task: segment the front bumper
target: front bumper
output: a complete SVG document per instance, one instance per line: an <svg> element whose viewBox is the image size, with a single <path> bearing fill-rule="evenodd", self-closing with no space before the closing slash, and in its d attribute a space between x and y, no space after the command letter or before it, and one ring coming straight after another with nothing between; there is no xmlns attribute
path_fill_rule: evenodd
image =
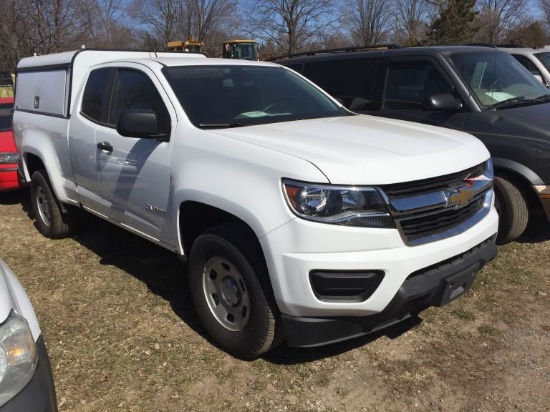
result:
<svg viewBox="0 0 550 412"><path fill-rule="evenodd" d="M20 181L18 172L17 165L13 165L12 167L0 167L0 191L14 190L22 188L26 186Z"/></svg>
<svg viewBox="0 0 550 412"><path fill-rule="evenodd" d="M478 271L488 262L496 256L497 251L494 236L464 253L433 266L411 274L401 286L395 296L383 311L375 315L360 317L296 317L283 314L282 319L287 342L289 346L298 347L312 347L336 342L367 334L384 328L418 314L423 310L431 306L442 306L450 302L468 291L472 284Z"/></svg>
<svg viewBox="0 0 550 412"><path fill-rule="evenodd" d="M51 368L44 340L41 335L36 343L39 358L37 368L33 377L26 387L7 403L0 408L0 412L20 412L24 411L43 412L55 412L58 410L54 385Z"/></svg>
<svg viewBox="0 0 550 412"><path fill-rule="evenodd" d="M486 216L469 229L457 235L413 247L405 245L398 231L393 229L356 228L313 223L300 219L294 219L261 239L275 298L282 317L283 327L289 346L314 346L339 341L371 332L390 325L420 312L429 306L442 305L461 295L469 289L479 269L496 255L495 239L498 227L498 215L492 207ZM382 273L384 277L370 290L352 294L353 299L341 297L351 284L350 290L356 286L355 280L346 280L338 285L340 272L347 278L354 278L355 274L364 279L369 277L368 273ZM327 293L323 294L316 288L314 277L319 272L328 274L329 280L319 282ZM340 298L329 297L340 293Z"/></svg>

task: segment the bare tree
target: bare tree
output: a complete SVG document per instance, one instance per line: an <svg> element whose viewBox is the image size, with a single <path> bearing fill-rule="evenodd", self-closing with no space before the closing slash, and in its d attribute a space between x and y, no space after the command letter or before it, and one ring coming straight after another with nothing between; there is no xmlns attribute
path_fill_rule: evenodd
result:
<svg viewBox="0 0 550 412"><path fill-rule="evenodd" d="M427 36L428 26L432 18L434 6L429 2L425 0L395 0L393 17L394 33L396 43L407 45L416 45L423 42Z"/></svg>
<svg viewBox="0 0 550 412"><path fill-rule="evenodd" d="M89 3L84 0L17 0L17 6L20 12L25 16L24 23L24 31L25 40L32 53L44 54L54 52L64 51L78 47L89 37L92 23L92 10Z"/></svg>
<svg viewBox="0 0 550 412"><path fill-rule="evenodd" d="M347 27L350 32L350 38L353 45L371 45L380 43L387 37L389 26L389 17L391 2L393 0L355 0L352 2L345 2L341 14L342 26Z"/></svg>
<svg viewBox="0 0 550 412"><path fill-rule="evenodd" d="M147 29L147 43L152 48L164 48L168 41L176 40L181 38L183 34L188 35L188 33L182 33L178 30L178 26L182 25L181 18L181 12L185 8L181 0L133 0L128 9L130 16Z"/></svg>
<svg viewBox="0 0 550 412"><path fill-rule="evenodd" d="M525 21L528 8L528 0L478 0L477 4L479 11L476 21L478 30L474 38L475 41L496 44L503 42L509 31L513 30L519 26Z"/></svg>
<svg viewBox="0 0 550 412"><path fill-rule="evenodd" d="M247 16L250 32L266 42L272 42L281 50L290 54L300 51L320 37L326 29L335 22L333 0L259 0L247 7L250 11Z"/></svg>
<svg viewBox="0 0 550 412"><path fill-rule="evenodd" d="M542 21L543 21L545 28L546 26L547 32L550 28L550 0L539 0L539 5L543 15Z"/></svg>
<svg viewBox="0 0 550 412"><path fill-rule="evenodd" d="M0 12L2 16L0 20L0 38L2 38L2 42L0 42L0 71L12 71L16 66L18 60L24 53L22 41L23 29L23 16L18 7L16 0L3 0L0 4Z"/></svg>
<svg viewBox="0 0 550 412"><path fill-rule="evenodd" d="M186 40L192 37L205 42L207 50L212 42L211 37L219 37L214 34L229 24L227 17L234 6L230 0L133 0L129 9L132 17L139 23L147 28L147 43L151 46L163 49L168 41L179 40Z"/></svg>
<svg viewBox="0 0 550 412"><path fill-rule="evenodd" d="M125 13L123 0L95 0L94 9L97 11L94 16L91 34L91 38L86 44L86 46L105 48L111 48L116 49L136 47L135 35L129 27L124 24L123 19Z"/></svg>
<svg viewBox="0 0 550 412"><path fill-rule="evenodd" d="M232 12L236 7L235 3L228 0L192 0L193 3L192 30L204 43L204 49L210 56L217 51L221 51L221 45L224 36L221 32L226 32L233 21Z"/></svg>

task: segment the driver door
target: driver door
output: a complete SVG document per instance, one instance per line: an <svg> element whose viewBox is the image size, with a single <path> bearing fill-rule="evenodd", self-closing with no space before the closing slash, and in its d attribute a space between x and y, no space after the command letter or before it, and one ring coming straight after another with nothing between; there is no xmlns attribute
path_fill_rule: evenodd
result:
<svg viewBox="0 0 550 412"><path fill-rule="evenodd" d="M464 105L454 87L434 60L426 57L396 58L387 59L381 66L378 72L379 78L378 84L383 84L383 89L379 90L380 102L380 110L374 114L388 117L463 130L465 117L464 112L460 110L446 111L439 111L429 110L425 103L428 97L438 94L449 94L453 96Z"/></svg>
<svg viewBox="0 0 550 412"><path fill-rule="evenodd" d="M161 236L162 229L170 212L170 141L151 138L138 138L121 136L115 129L119 114L126 109L144 109L153 110L157 115L160 133L169 137L171 133L171 118L176 116L170 112L159 91L162 89L154 75L135 68L118 68L113 83L106 125L98 125L95 136L96 161L102 196L110 204L109 217L119 222L124 226L143 235L158 240Z"/></svg>

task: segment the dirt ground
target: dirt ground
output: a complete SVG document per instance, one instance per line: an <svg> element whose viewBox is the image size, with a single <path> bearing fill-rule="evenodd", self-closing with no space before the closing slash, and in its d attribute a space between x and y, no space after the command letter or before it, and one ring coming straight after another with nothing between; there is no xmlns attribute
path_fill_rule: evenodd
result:
<svg viewBox="0 0 550 412"><path fill-rule="evenodd" d="M18 275L30 296L39 318L52 363L60 411L456 411L550 411L550 227L542 220L531 224L529 233L521 239L499 248L498 257L480 273L471 292L445 307L428 309L416 319L371 336L316 349L293 349L284 345L260 359L248 362L235 359L216 348L207 340L194 314L186 288L185 267L173 254L109 224L92 218L79 234L70 239L55 241L44 238L36 230L28 214L28 193L0 194L0 256Z"/></svg>

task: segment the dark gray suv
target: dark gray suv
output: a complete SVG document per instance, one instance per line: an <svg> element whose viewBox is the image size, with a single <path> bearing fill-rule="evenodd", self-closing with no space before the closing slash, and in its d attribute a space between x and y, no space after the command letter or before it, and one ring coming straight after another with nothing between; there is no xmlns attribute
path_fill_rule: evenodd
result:
<svg viewBox="0 0 550 412"><path fill-rule="evenodd" d="M496 205L500 215L498 242L507 243L523 233L531 216L544 213L550 220L550 91L509 54L494 48L470 46L437 46L430 47L391 48L365 51L335 50L293 56L275 61L295 70L319 85L349 109L358 113L389 117L457 129L473 134L483 141L491 153L495 168Z"/></svg>

